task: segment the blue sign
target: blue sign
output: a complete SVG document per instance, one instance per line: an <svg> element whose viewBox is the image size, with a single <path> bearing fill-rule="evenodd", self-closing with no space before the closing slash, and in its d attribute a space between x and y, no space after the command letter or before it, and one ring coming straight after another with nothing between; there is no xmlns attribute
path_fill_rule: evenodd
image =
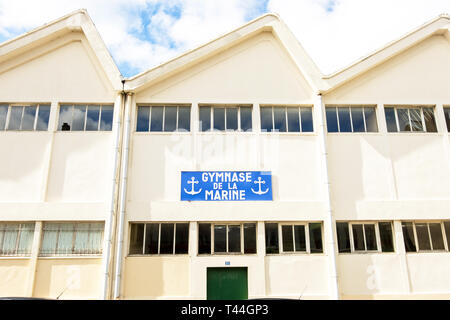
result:
<svg viewBox="0 0 450 320"><path fill-rule="evenodd" d="M271 172L243 171L236 172L226 171L217 171L213 172L181 172L181 201L272 201L272 177Z"/></svg>

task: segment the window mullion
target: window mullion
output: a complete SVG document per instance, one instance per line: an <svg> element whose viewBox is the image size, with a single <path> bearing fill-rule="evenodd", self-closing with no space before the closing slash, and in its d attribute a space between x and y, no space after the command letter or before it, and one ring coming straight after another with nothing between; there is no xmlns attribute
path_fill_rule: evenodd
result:
<svg viewBox="0 0 450 320"><path fill-rule="evenodd" d="M99 119L97 127L97 131L100 131L102 118L103 112L103 105L99 105ZM87 119L86 122L87 124Z"/></svg>
<svg viewBox="0 0 450 320"><path fill-rule="evenodd" d="M282 230L282 225L280 222L278 225L278 232L279 244L281 251L281 253L284 253L283 239Z"/></svg>
<svg viewBox="0 0 450 320"><path fill-rule="evenodd" d="M149 132L151 132L151 121L152 111L153 107L151 106L147 107L149 108Z"/></svg>
<svg viewBox="0 0 450 320"><path fill-rule="evenodd" d="M353 224L352 223L348 223L349 232L350 242L351 251L352 253L355 252L354 242L353 231L353 227L352 229Z"/></svg>
<svg viewBox="0 0 450 320"><path fill-rule="evenodd" d="M298 107L298 111L299 123L300 132L303 132L302 124L301 111L301 107Z"/></svg>
<svg viewBox="0 0 450 320"><path fill-rule="evenodd" d="M158 231L159 229L158 236L158 256L160 253L161 237L161 228L162 224L160 223L158 223Z"/></svg>
<svg viewBox="0 0 450 320"><path fill-rule="evenodd" d="M19 130L22 131L23 119L25 111L25 106L20 107L22 108L22 112L21 119L20 123Z"/></svg>
<svg viewBox="0 0 450 320"><path fill-rule="evenodd" d="M241 250L241 254L244 254L245 253L244 246L244 225L242 222L240 225L240 234Z"/></svg>
<svg viewBox="0 0 450 320"><path fill-rule="evenodd" d="M365 113L365 108L366 107L362 106L363 120L364 126L364 130L367 134L367 127Z"/></svg>
<svg viewBox="0 0 450 320"><path fill-rule="evenodd" d="M397 128L397 132L400 132L400 129L398 117L397 109L395 106L394 110L396 123Z"/></svg>
<svg viewBox="0 0 450 320"><path fill-rule="evenodd" d="M294 252L296 252L296 248L295 233L294 231L295 225L292 225L291 229L292 235Z"/></svg>
<svg viewBox="0 0 450 320"><path fill-rule="evenodd" d="M40 105L38 105L40 104L36 105L35 115L33 123L33 131L37 130L36 129L37 123L39 121L37 121L39 113Z"/></svg>
<svg viewBox="0 0 450 320"><path fill-rule="evenodd" d="M424 132L427 132L426 123L424 117L423 107L420 107L421 117L422 125Z"/></svg>
<svg viewBox="0 0 450 320"><path fill-rule="evenodd" d="M307 253L311 253L310 244L309 228L309 224L307 223L304 224L305 228L305 235L306 251Z"/></svg>
<svg viewBox="0 0 450 320"><path fill-rule="evenodd" d="M431 233L429 223L426 223L428 232L429 241L431 250L434 251L433 244L431 236Z"/></svg>
<svg viewBox="0 0 450 320"><path fill-rule="evenodd" d="M446 251L449 251L448 244L447 240L449 235L446 234L444 226L444 222L442 221L440 222L442 235L443 235L444 247Z"/></svg>
<svg viewBox="0 0 450 320"><path fill-rule="evenodd" d="M17 231L17 236L16 240L15 249L13 253L13 254L17 255L18 254L19 240L20 242L21 231L22 227L21 229L22 224L19 224L19 229Z"/></svg>
<svg viewBox="0 0 450 320"><path fill-rule="evenodd" d="M413 231L415 243L416 248L416 252L419 252L420 250L418 243L418 240L417 235L415 222L412 222L413 226Z"/></svg>
<svg viewBox="0 0 450 320"><path fill-rule="evenodd" d="M215 242L214 237L214 224L211 224L210 234L211 238L211 246L210 251L211 249L211 254L215 254L215 245L214 240Z"/></svg>
<svg viewBox="0 0 450 320"><path fill-rule="evenodd" d="M6 118L5 126L5 130L6 132L9 128L9 122L12 110L12 106L10 105L8 105L8 110Z"/></svg>
<svg viewBox="0 0 450 320"><path fill-rule="evenodd" d="M174 227L173 242L172 254L175 254L175 250L176 234L176 225L178 224L174 223Z"/></svg>
<svg viewBox="0 0 450 320"><path fill-rule="evenodd" d="M162 132L165 132L165 120L166 110L166 106L163 106L163 111L162 126Z"/></svg>
<svg viewBox="0 0 450 320"><path fill-rule="evenodd" d="M142 252L143 256L145 253L146 237L146 229L147 225L148 224L144 223L143 239L143 243Z"/></svg>
<svg viewBox="0 0 450 320"><path fill-rule="evenodd" d="M229 238L228 240L228 231L229 233L228 227L230 226L226 225L226 253L229 253L229 249L228 242Z"/></svg>
<svg viewBox="0 0 450 320"><path fill-rule="evenodd" d="M289 127L288 127L289 125L288 120L288 116L287 107L284 107L285 118L285 122L286 132L289 132Z"/></svg>
<svg viewBox="0 0 450 320"><path fill-rule="evenodd" d="M379 224L377 221L375 224L375 233L377 246L377 250L378 252L382 252L381 243L381 239L379 229Z"/></svg>
<svg viewBox="0 0 450 320"><path fill-rule="evenodd" d="M367 249L366 239L365 230L365 225L366 224L362 223L363 238L364 244L364 250L365 252L369 251Z"/></svg>
<svg viewBox="0 0 450 320"><path fill-rule="evenodd" d="M176 106L176 126L175 131L178 131L178 127L179 123L178 125L179 119L179 106Z"/></svg>
<svg viewBox="0 0 450 320"><path fill-rule="evenodd" d="M238 120L238 132L241 132L242 131L241 126L241 107L239 106L237 106Z"/></svg>
<svg viewBox="0 0 450 320"><path fill-rule="evenodd" d="M413 129L411 117L411 108L407 108L408 112L408 115L410 127L410 131L413 132Z"/></svg>
<svg viewBox="0 0 450 320"><path fill-rule="evenodd" d="M272 113L272 131L273 133L275 129L274 120L274 108L273 106L271 107Z"/></svg>
<svg viewBox="0 0 450 320"><path fill-rule="evenodd" d="M335 107L336 113L336 117L338 129L338 132L340 132L340 127L339 116L338 111L339 113L338 107Z"/></svg>
<svg viewBox="0 0 450 320"><path fill-rule="evenodd" d="M351 127L352 132L351 130L352 134L354 131L353 125L352 112L351 113L352 108L350 107L348 107L349 109L350 122L351 126Z"/></svg>

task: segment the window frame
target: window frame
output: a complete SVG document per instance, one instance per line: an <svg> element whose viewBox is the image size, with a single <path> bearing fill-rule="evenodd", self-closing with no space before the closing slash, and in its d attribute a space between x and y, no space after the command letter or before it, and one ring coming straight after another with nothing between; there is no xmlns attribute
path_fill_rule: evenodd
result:
<svg viewBox="0 0 450 320"><path fill-rule="evenodd" d="M446 222L450 222L449 220L435 220L437 221L429 220L401 220L402 228L404 223L412 223L413 227L414 243L417 251L407 251L405 246L405 254L431 253L446 253L450 252L450 249L448 245L448 239L449 235L446 234L444 223ZM416 227L416 223L422 224L426 223L427 225L428 234L429 242L431 250L420 250L417 234ZM431 236L430 228L430 224L435 224L439 223L441 228L442 238L444 245L444 250L437 250L433 249L433 242ZM403 228L402 230L403 243L405 242L404 237Z"/></svg>
<svg viewBox="0 0 450 320"><path fill-rule="evenodd" d="M49 128L50 120L50 115L49 120L47 124L47 130L36 130L39 116L39 111L41 106L49 107L51 113L51 103L23 103L25 104L17 103L3 103L2 105L8 105L5 121L5 126L3 130L0 130L0 132L48 132ZM25 107L36 107L36 112L34 116L33 126L33 130L22 130L23 123L23 119L25 114ZM16 108L18 107L22 107L22 110L20 122L20 128L15 130L10 130L9 128L11 113L12 108Z"/></svg>
<svg viewBox="0 0 450 320"><path fill-rule="evenodd" d="M2 230L1 234L0 232L0 258L22 257L30 257L32 253L32 248L30 248L30 252L24 253L18 253L20 244L21 234L24 229L25 224L26 225L32 225L33 227L32 232L33 230L33 237L31 240L31 246L33 246L33 243L36 223L34 222L2 222L0 225L6 226L7 225L19 225L19 229L15 231L17 231L16 241L14 250L14 253L8 254L4 254L1 250L3 246L4 239L6 230Z"/></svg>
<svg viewBox="0 0 450 320"><path fill-rule="evenodd" d="M393 108L394 110L395 119L396 127L397 131L393 132L389 131L387 122L386 125L386 129L388 134L406 134L411 133L415 134L419 133L426 134L435 134L439 133L439 129L437 120L436 109L436 105L384 105L384 110L387 108ZM408 116L409 124L411 131L401 131L400 128L398 113L398 109L408 109ZM411 109L420 109L421 123L424 131L414 131L413 129L411 117L410 112ZM426 123L424 115L424 108L431 108L433 112L434 121L436 126L436 132L431 131L427 131ZM386 118L386 111L384 111L385 120Z"/></svg>
<svg viewBox="0 0 450 320"><path fill-rule="evenodd" d="M327 134L377 134L380 132L379 119L377 111L378 105L368 104L366 105L325 105L325 122L327 125ZM350 120L351 132L341 132L340 129L339 112L338 108L348 108ZM355 132L354 129L353 117L351 112L352 108L361 108L363 117L364 129L366 131L360 132ZM371 131L367 131L366 110L366 109L370 108L374 109L374 113L376 118L377 130L373 132ZM327 121L326 112L327 109L335 109L337 128L338 132L329 132Z"/></svg>
<svg viewBox="0 0 450 320"><path fill-rule="evenodd" d="M140 104L136 105L136 112L134 128L134 133L137 134L175 134L173 133L180 134L188 134L192 132L192 104L186 104L180 103L182 104ZM162 127L162 131L151 131L152 113L152 107L163 107ZM140 107L145 107L149 108L149 112L148 116L149 120L148 125L148 130L144 131L137 131L138 119L138 113ZM171 108L176 108L176 129L173 131L164 131L165 123L166 111L166 107ZM179 131L179 107L189 107L189 131Z"/></svg>
<svg viewBox="0 0 450 320"><path fill-rule="evenodd" d="M200 111L200 108L210 107L210 126L209 130L203 131L203 127L200 131L200 127L199 125L198 132L202 134L212 134L223 133L221 134L230 133L254 133L253 120L253 105L239 104L234 105L232 104L227 104L223 105L219 104L202 104L198 106L199 110ZM250 108L251 112L251 122L252 126L251 130L243 131L241 127L241 108ZM237 130L227 130L227 109L238 109L237 115L238 114L237 122L238 126ZM224 114L224 120L225 130L218 130L214 129L214 109L225 109ZM198 120L200 124L200 112L198 113Z"/></svg>
<svg viewBox="0 0 450 320"><path fill-rule="evenodd" d="M259 125L260 133L265 134L296 134L294 135L303 134L308 134L310 135L315 134L316 127L314 121L314 106L310 105L291 105L285 104L287 105L259 105ZM285 119L285 124L286 130L285 132L275 131L275 126L274 109L284 109ZM299 128L300 131L289 131L288 108L296 109L298 110ZM303 131L301 111L302 111L302 108L307 108L311 110L312 121L313 131ZM272 127L271 131L263 131L261 117L261 109L267 109L271 108L272 122Z"/></svg>
<svg viewBox="0 0 450 320"><path fill-rule="evenodd" d="M65 133L74 132L88 132L92 133L97 132L112 132L114 127L114 111L115 107L114 103L58 103L57 117L56 132L61 132ZM83 130L73 130L74 111L76 106L85 106L86 108L84 118L84 125ZM97 130L86 130L87 124L87 118L89 107L100 107L99 112L99 116L98 121ZM72 110L71 115L70 130L62 130L62 127L60 127L61 111L61 107L65 106L71 107ZM101 124L103 111L103 107L112 107L113 113L112 121L111 126L111 130L101 130Z"/></svg>

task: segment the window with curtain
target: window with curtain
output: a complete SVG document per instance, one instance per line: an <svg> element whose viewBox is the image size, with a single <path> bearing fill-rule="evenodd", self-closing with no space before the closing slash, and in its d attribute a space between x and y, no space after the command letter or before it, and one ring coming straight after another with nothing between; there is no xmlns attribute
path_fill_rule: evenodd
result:
<svg viewBox="0 0 450 320"><path fill-rule="evenodd" d="M34 233L35 223L0 223L0 256L22 256L30 255L31 251Z"/></svg>

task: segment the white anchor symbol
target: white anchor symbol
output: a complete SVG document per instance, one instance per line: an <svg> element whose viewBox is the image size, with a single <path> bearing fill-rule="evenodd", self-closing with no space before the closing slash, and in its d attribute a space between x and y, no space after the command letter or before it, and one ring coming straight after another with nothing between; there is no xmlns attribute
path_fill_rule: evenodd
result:
<svg viewBox="0 0 450 320"><path fill-rule="evenodd" d="M184 189L185 193L186 193L190 195L196 195L200 193L201 193L202 189L198 190L200 191L195 191L195 184L198 184L199 182L198 180L197 182L193 176L191 180L186 183L191 184L192 184L192 189L191 191L187 191L185 187Z"/></svg>
<svg viewBox="0 0 450 320"><path fill-rule="evenodd" d="M252 192L258 195L263 195L267 193L268 193L269 189L268 187L265 191L262 191L261 186L261 185L266 183L264 180L263 182L260 176L257 181L253 182L256 184L259 184L259 191L256 191L252 188L251 187Z"/></svg>

